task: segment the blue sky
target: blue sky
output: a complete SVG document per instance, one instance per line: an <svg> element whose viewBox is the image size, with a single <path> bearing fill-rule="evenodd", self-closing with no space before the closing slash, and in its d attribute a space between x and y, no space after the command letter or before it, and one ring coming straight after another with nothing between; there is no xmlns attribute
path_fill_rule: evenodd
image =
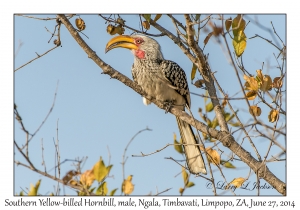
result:
<svg viewBox="0 0 300 210"><path fill-rule="evenodd" d="M178 189L183 186L182 175L175 176L181 171L180 166L164 157L172 157L176 159L183 159L171 146L160 152L147 157L130 157L141 153L151 153L173 142L173 133L179 134L175 118L172 114L166 114L154 105L147 106L143 105L141 96L118 81L111 79L107 75L101 74L102 70L90 59L74 40L66 29L62 25L61 32L62 46L14 73L15 90L14 100L18 107L19 112L27 129L31 132L35 131L47 114L52 104L57 84L59 82L54 109L46 122L30 143L30 156L33 163L42 170L41 138L44 145L44 157L48 171L55 166L55 150L53 142L57 134L57 121L61 161L89 156L82 170L91 169L100 156L108 163L108 147L110 152L113 178L107 178L109 190L119 188L116 194L119 195L122 181L122 171L121 162L124 149L131 138L139 131L148 127L153 131L146 131L138 135L132 143L127 151L128 160L125 166L125 177L133 173L133 181L135 189L132 195L145 195L162 191L168 188L173 188L163 195L178 195ZM42 21L16 16L14 20L15 27L14 40L15 50L21 40L23 44L15 59L15 69L40 54L53 47L53 40L48 44L51 34L46 31L45 27L52 31L55 25L55 21ZM106 31L105 21L97 15L79 15L87 23L84 32L90 39L83 37L92 49L107 63L117 70L131 78L131 67L133 60L132 54L127 49L115 49L105 55L104 49L106 44L112 37ZM233 68L229 64L226 55L213 36L205 48L204 53L209 53L209 63L224 91L230 96L241 96ZM279 75L273 53L278 53L275 48L260 38L247 40L247 47L243 56L244 66L253 74L262 67L262 62L269 61L269 67L265 64L263 72L274 77ZM48 194L53 191L54 182L21 166L14 166L14 173L15 180L14 189L16 193L27 187L41 178L40 194ZM190 74L192 64L179 48L165 36L156 39L160 44L165 58L177 62L186 72L190 83ZM279 36L284 40L286 39L286 22L285 15L256 15L260 22L270 29L272 21ZM212 190L206 188L207 180L191 177L190 181L195 182L195 186L186 190L186 195L213 195ZM230 181L237 177L245 177L249 174L248 166L235 160L233 163L238 169L224 169L226 180ZM248 123L251 118L244 103L239 101L233 101L233 109L239 109L239 115L243 123ZM250 22L245 31L248 38L258 34L268 39L272 39L271 35ZM271 171L285 182L285 162L268 164ZM200 119L197 109L205 107L203 98L192 95L192 112L196 118ZM19 123L15 119L15 140L22 145L25 141L25 134L20 129ZM266 152L269 142L260 138L255 138L255 143L263 156ZM139 20L137 15L123 15L129 26L138 28ZM164 16L157 22L174 33L175 29L168 17ZM61 166L61 175L74 168L70 160ZM241 195L255 195L256 192L237 189L235 193ZM279 195L275 190L261 190L262 195ZM190 84L190 89L194 93L205 94L204 90L198 89ZM216 167L212 166L216 180L223 181ZM261 119L267 122L267 110L262 105L263 111ZM243 145L255 157L255 153L246 141ZM25 162L16 149L14 159ZM275 146L271 149L271 154L276 155L280 150ZM75 192L65 187L66 194L75 194ZM156 29L150 28L149 33L159 33ZM221 147L225 154L231 154L226 148ZM285 145L285 139L279 138L280 144ZM253 173L250 179L252 185L255 180ZM207 34L201 33L201 41L205 38ZM281 118L280 122L284 123L286 118ZM130 34L131 30L126 30L125 34ZM56 17L53 15L47 15L43 17ZM225 16L234 18L235 14ZM211 142L205 146L214 146ZM196 79L201 77L197 72ZM75 18L70 20L74 24Z"/></svg>

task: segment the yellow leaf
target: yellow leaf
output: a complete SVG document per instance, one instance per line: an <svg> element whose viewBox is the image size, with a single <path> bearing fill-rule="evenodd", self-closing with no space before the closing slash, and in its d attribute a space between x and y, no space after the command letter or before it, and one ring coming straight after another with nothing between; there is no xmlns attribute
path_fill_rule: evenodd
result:
<svg viewBox="0 0 300 210"><path fill-rule="evenodd" d="M148 21L144 21L143 20L142 25L146 30L150 29L150 23Z"/></svg>
<svg viewBox="0 0 300 210"><path fill-rule="evenodd" d="M193 63L191 74L191 80L193 81L194 80L197 68L197 66Z"/></svg>
<svg viewBox="0 0 300 210"><path fill-rule="evenodd" d="M207 140L208 139L208 135L206 133L202 132L202 133L204 140Z"/></svg>
<svg viewBox="0 0 300 210"><path fill-rule="evenodd" d="M77 28L81 31L85 29L86 28L85 21L84 23L83 19L81 19L80 17L75 20L75 21Z"/></svg>
<svg viewBox="0 0 300 210"><path fill-rule="evenodd" d="M189 182L188 178L188 174L185 169L186 168L182 167L182 175L184 182L184 184L187 184Z"/></svg>
<svg viewBox="0 0 300 210"><path fill-rule="evenodd" d="M268 116L269 122L273 122L272 123L278 120L279 116L279 111L274 109L272 110L271 110Z"/></svg>
<svg viewBox="0 0 300 210"><path fill-rule="evenodd" d="M208 158L209 162L210 162L216 165L219 165L221 160L220 157L220 156L217 151L211 148L212 147L207 147L209 148L206 148L206 151L208 155Z"/></svg>
<svg viewBox="0 0 300 210"><path fill-rule="evenodd" d="M273 80L273 87L277 89L281 88L283 84L282 77L275 77Z"/></svg>
<svg viewBox="0 0 300 210"><path fill-rule="evenodd" d="M244 79L246 80L245 86L245 90L249 90L258 91L259 87L259 85L257 81L254 77L249 77L246 75L244 75Z"/></svg>
<svg viewBox="0 0 300 210"><path fill-rule="evenodd" d="M237 178L236 178L231 181L227 186L227 188L226 186L227 189L230 184L235 186L237 188L241 187L242 185L245 181L245 179L241 177Z"/></svg>
<svg viewBox="0 0 300 210"><path fill-rule="evenodd" d="M185 153L183 151L182 145L177 145L180 144L177 140L174 139L174 147L177 152L181 154Z"/></svg>
<svg viewBox="0 0 300 210"><path fill-rule="evenodd" d="M38 180L36 184L35 185L31 184L30 185L30 189L28 193L28 196L37 196L37 194L41 181L42 180Z"/></svg>
<svg viewBox="0 0 300 210"><path fill-rule="evenodd" d="M129 195L133 192L134 188L134 186L131 181L132 181L132 175L129 175L126 181L125 179L122 184L122 191L125 195Z"/></svg>
<svg viewBox="0 0 300 210"><path fill-rule="evenodd" d="M187 187L189 188L194 186L195 184L192 182L188 182L186 186Z"/></svg>
<svg viewBox="0 0 300 210"><path fill-rule="evenodd" d="M254 100L255 99L257 95L257 91L250 91L246 93L246 96L248 100Z"/></svg>
<svg viewBox="0 0 300 210"><path fill-rule="evenodd" d="M257 74L256 78L258 81L259 86L261 90L265 92L271 90L273 85L272 82L272 80L270 76L268 75L264 75L262 74L262 70L258 69L260 70L256 70Z"/></svg>
<svg viewBox="0 0 300 210"><path fill-rule="evenodd" d="M232 41L233 41L233 45L235 52L238 58L239 57L243 54L243 53L246 47L246 36L244 32L242 30L241 33L239 35L235 36L234 37Z"/></svg>
<svg viewBox="0 0 300 210"><path fill-rule="evenodd" d="M207 104L206 107L206 112L211 112L213 110L214 106L213 106L212 102L211 102Z"/></svg>
<svg viewBox="0 0 300 210"><path fill-rule="evenodd" d="M208 99L208 91L206 89L205 94L205 95L204 99L205 105Z"/></svg>
<svg viewBox="0 0 300 210"><path fill-rule="evenodd" d="M229 30L232 24L232 18L231 17L225 21L225 25L226 31L230 31Z"/></svg>
<svg viewBox="0 0 300 210"><path fill-rule="evenodd" d="M260 69L256 70L257 74L256 78L258 82L258 84L261 84L263 80L264 76L262 73L262 71L263 70Z"/></svg>
<svg viewBox="0 0 300 210"><path fill-rule="evenodd" d="M161 14L157 14L154 19L154 23L155 22L159 19L161 19L159 18L163 15Z"/></svg>
<svg viewBox="0 0 300 210"><path fill-rule="evenodd" d="M96 191L96 195L105 196L108 192L107 183L105 182L103 182L98 188Z"/></svg>
<svg viewBox="0 0 300 210"><path fill-rule="evenodd" d="M100 157L100 159L94 166L92 170L93 170L95 178L98 182L102 182L107 175L108 175L108 171L102 159L102 157Z"/></svg>
<svg viewBox="0 0 300 210"><path fill-rule="evenodd" d="M94 171L92 170L86 170L80 177L80 182L84 185L89 187L90 186L91 186L95 179Z"/></svg>
<svg viewBox="0 0 300 210"><path fill-rule="evenodd" d="M70 186L71 185L78 186L79 185L77 181L73 179L69 181Z"/></svg>
<svg viewBox="0 0 300 210"><path fill-rule="evenodd" d="M261 108L256 105L252 105L254 106L250 106L249 111L249 113L253 116L260 116L261 114Z"/></svg>

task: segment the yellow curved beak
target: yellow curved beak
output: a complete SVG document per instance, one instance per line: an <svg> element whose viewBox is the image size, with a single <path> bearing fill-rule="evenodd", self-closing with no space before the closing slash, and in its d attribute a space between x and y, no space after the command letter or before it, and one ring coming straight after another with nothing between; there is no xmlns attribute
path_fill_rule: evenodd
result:
<svg viewBox="0 0 300 210"><path fill-rule="evenodd" d="M128 49L138 49L138 46L134 43L134 39L132 37L123 35L121 35L113 38L108 42L105 49L105 53L106 53L112 49L120 47Z"/></svg>

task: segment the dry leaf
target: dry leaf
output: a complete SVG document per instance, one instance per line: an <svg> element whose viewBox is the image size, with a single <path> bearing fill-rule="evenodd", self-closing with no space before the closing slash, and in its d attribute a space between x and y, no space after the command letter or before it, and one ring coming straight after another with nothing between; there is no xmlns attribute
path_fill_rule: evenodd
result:
<svg viewBox="0 0 300 210"><path fill-rule="evenodd" d="M63 183L66 184L75 176L79 174L78 172L74 170L69 170L71 171L68 171L64 177L62 179Z"/></svg>
<svg viewBox="0 0 300 210"><path fill-rule="evenodd" d="M279 116L279 111L274 109L272 110L271 110L268 116L269 122L273 122L272 123L278 120Z"/></svg>
<svg viewBox="0 0 300 210"><path fill-rule="evenodd" d="M202 85L206 82L202 79L197 80L194 84L197 88L200 88L204 86Z"/></svg>
<svg viewBox="0 0 300 210"><path fill-rule="evenodd" d="M252 105L254 106L250 106L249 111L249 113L253 116L260 116L261 114L261 108L256 105Z"/></svg>
<svg viewBox="0 0 300 210"><path fill-rule="evenodd" d="M230 31L229 30L232 24L232 18L231 17L225 21L225 25L226 31Z"/></svg>
<svg viewBox="0 0 300 210"><path fill-rule="evenodd" d="M280 77L275 77L273 80L273 87L277 89L281 88L283 84L283 80L282 79L284 78Z"/></svg>
<svg viewBox="0 0 300 210"><path fill-rule="evenodd" d="M221 161L220 156L217 151L211 148L211 147L207 147L209 148L206 148L206 151L208 155L208 158L209 162L210 162L216 165L219 165Z"/></svg>
<svg viewBox="0 0 300 210"><path fill-rule="evenodd" d="M147 30L150 29L150 23L147 21L143 21L142 23L143 27Z"/></svg>
<svg viewBox="0 0 300 210"><path fill-rule="evenodd" d="M75 20L75 21L77 28L81 31L85 29L86 28L85 21L84 23L83 19L81 19L80 17Z"/></svg>
<svg viewBox="0 0 300 210"><path fill-rule="evenodd" d="M80 182L84 185L87 186L91 186L95 179L94 171L92 170L86 170L85 172L81 174L80 178Z"/></svg>

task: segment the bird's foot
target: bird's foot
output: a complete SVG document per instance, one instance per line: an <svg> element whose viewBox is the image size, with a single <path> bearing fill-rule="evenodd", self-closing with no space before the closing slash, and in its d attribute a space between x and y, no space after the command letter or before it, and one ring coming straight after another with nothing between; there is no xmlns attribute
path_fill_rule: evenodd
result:
<svg viewBox="0 0 300 210"><path fill-rule="evenodd" d="M173 104L174 106L174 101L166 101L162 104L164 104L165 113L168 113L169 112L171 107L172 107Z"/></svg>

